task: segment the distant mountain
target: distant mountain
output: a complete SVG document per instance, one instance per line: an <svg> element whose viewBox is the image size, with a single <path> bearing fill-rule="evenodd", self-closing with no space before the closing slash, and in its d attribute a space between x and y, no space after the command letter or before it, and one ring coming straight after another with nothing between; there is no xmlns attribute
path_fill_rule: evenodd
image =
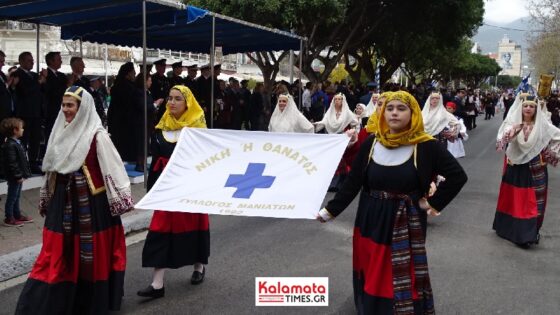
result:
<svg viewBox="0 0 560 315"><path fill-rule="evenodd" d="M529 30L533 27L529 22L529 18L522 18L506 24L495 23L490 21L485 21L485 25L483 25L478 29L478 33L474 36L472 40L478 43L484 55L491 52L496 53L498 49L498 42L506 35L513 41L522 46L523 54L523 59L525 59L528 45L527 38L528 32L518 31L519 30Z"/></svg>

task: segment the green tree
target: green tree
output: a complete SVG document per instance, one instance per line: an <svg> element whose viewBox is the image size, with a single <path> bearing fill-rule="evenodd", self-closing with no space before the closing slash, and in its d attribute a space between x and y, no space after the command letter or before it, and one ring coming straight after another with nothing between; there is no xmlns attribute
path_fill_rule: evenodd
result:
<svg viewBox="0 0 560 315"><path fill-rule="evenodd" d="M302 57L302 71L311 81L325 81L342 58L347 59L351 56L358 61L353 68L347 65L346 69L354 80L359 79L363 71L371 81L375 78L375 62L380 59L382 81L386 80L403 62L407 63L435 47L456 47L464 36L471 36L482 21L483 12L483 0L443 0L439 1L427 0L406 1L392 0L377 1L365 0L269 0L264 1L250 0L196 0L187 2L213 11L270 27L293 31L298 34L307 37L304 51L296 55L296 66ZM271 53L258 53L251 57L262 70L266 87L274 79L277 72L277 64L285 57L286 53L277 56ZM320 73L314 72L311 66L314 59L319 59L325 66L325 70Z"/></svg>
<svg viewBox="0 0 560 315"><path fill-rule="evenodd" d="M465 37L471 37L482 23L484 12L484 5L483 0L444 0L440 1L422 0L414 1L387 1L386 16L382 26L374 31L366 42L358 49L357 55L365 56L358 61L368 63L372 60L371 55L372 51L381 61L381 81L387 80L395 70L405 63L411 80L415 82L415 77L419 74L430 72L438 63L443 53L449 53L456 49L460 49ZM375 71L368 65L364 69L369 79L373 79Z"/></svg>

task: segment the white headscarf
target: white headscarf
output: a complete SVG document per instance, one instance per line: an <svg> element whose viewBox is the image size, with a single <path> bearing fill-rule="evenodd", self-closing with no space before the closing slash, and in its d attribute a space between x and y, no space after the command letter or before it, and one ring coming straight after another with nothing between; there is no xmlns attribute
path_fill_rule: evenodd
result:
<svg viewBox="0 0 560 315"><path fill-rule="evenodd" d="M431 93L426 101L422 110L422 114L425 132L433 136L437 135L442 132L445 127L452 128L458 125L459 123L456 117L447 111L443 105L443 101L442 97L440 93ZM430 101L433 96L439 96L439 102L435 108L431 108Z"/></svg>
<svg viewBox="0 0 560 315"><path fill-rule="evenodd" d="M81 94L81 101L77 112L72 122L67 125L63 112L60 110L48 140L47 149L43 160L42 169L46 172L55 172L63 174L68 174L78 170L82 165L90 149L91 143L95 134L99 131L105 130L95 108L93 97L85 90L81 88L77 88L75 94Z"/></svg>
<svg viewBox="0 0 560 315"><path fill-rule="evenodd" d="M549 145L550 141L560 141L560 130L549 122L546 118L546 115L538 104L536 107L536 115L534 125L526 142L522 131L515 138L511 140L507 148L506 153L509 160L514 164L523 164L528 162L539 154ZM506 133L516 126L523 123L522 109L522 105L528 95L524 93L519 93L509 111L498 132L497 140L501 141Z"/></svg>
<svg viewBox="0 0 560 315"><path fill-rule="evenodd" d="M354 126L358 125L358 121L354 113L350 109L345 98L344 94L340 93L335 95L332 100L330 105L322 120L316 123L316 130L318 131L325 128L329 134L338 134L343 132L348 125ZM335 99L338 95L342 97L342 105L340 115L337 120L336 114L335 103Z"/></svg>
<svg viewBox="0 0 560 315"><path fill-rule="evenodd" d="M374 93L373 93L371 98L366 107L366 116L368 117L370 116L376 111L379 101L380 94ZM375 103L373 103L373 98L376 97L377 97L378 101Z"/></svg>
<svg viewBox="0 0 560 315"><path fill-rule="evenodd" d="M294 100L292 96L288 94L282 94L278 98L285 97L288 99L288 103L282 112L277 104L273 113L270 119L269 126L269 132L286 132L309 133L314 133L314 127L297 108Z"/></svg>
<svg viewBox="0 0 560 315"><path fill-rule="evenodd" d="M73 120L67 124L62 110L60 110L52 130L43 162L42 169L46 172L45 181L40 191L40 208L48 204L54 191L54 180L56 173L67 174L77 171L82 167L91 147L94 136L96 141L97 157L102 176L111 214L115 216L131 210L134 206L130 186L130 182L121 159L107 132L103 127L100 119L95 109L94 101L91 95L81 87L71 86L64 95L71 95L77 99L81 98L78 110Z"/></svg>
<svg viewBox="0 0 560 315"><path fill-rule="evenodd" d="M362 109L362 112L359 116L356 112L355 114L357 119L359 120L365 117L369 117L371 115L367 115L366 110L366 106L364 104L360 103L359 102L356 106L355 112L359 107Z"/></svg>

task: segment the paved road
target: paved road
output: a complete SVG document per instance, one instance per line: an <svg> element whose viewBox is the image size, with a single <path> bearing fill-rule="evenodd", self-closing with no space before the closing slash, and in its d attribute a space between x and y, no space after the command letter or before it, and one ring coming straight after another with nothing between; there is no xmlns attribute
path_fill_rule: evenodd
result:
<svg viewBox="0 0 560 315"><path fill-rule="evenodd" d="M356 201L333 223L323 224L313 221L215 216L211 218L212 246L206 281L200 286L190 286L191 268L168 271L166 279L166 298L144 303L134 293L150 282L152 272L139 266L143 242L128 247L128 267L126 277L125 299L121 314L348 314L354 313L351 276L351 232L357 205ZM490 121L481 120L466 145L468 157L459 160L469 175L469 181L459 196L440 216L429 222L428 248L430 272L438 314L560 314L560 197L556 192L560 187L560 170L550 168L549 202L540 245L529 250L523 250L497 237L491 229L500 179L502 156L494 151L494 140L500 121L496 118ZM330 307L254 307L255 281L256 276L328 276L330 284ZM0 314L12 314L22 285L0 292L0 299L3 303Z"/></svg>

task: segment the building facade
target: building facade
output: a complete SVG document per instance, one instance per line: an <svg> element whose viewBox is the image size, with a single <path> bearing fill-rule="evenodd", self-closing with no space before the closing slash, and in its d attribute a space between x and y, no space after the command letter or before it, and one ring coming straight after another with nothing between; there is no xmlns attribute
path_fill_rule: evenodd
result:
<svg viewBox="0 0 560 315"><path fill-rule="evenodd" d="M502 69L500 73L501 75L520 76L522 75L522 50L521 46L509 39L506 34L503 39L499 42L498 47L498 63Z"/></svg>

